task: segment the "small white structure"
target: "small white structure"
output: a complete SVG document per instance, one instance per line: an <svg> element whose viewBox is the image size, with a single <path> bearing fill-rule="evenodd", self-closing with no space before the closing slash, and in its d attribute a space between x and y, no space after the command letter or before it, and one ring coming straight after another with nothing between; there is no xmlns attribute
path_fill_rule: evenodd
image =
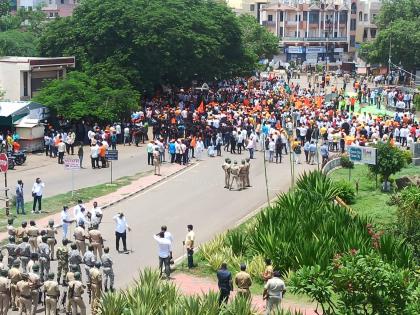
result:
<svg viewBox="0 0 420 315"><path fill-rule="evenodd" d="M20 138L19 142L21 150L25 150L29 152L40 151L44 149L44 124L40 123L38 119L33 119L25 117L18 121L15 125L16 132L19 134Z"/></svg>
<svg viewBox="0 0 420 315"><path fill-rule="evenodd" d="M65 76L68 68L75 68L75 57L69 57L46 58L42 57L13 57L7 56L5 57L0 57L0 89L5 92L4 99L14 101L22 101L31 99L41 88L45 82L49 80L61 78Z"/></svg>

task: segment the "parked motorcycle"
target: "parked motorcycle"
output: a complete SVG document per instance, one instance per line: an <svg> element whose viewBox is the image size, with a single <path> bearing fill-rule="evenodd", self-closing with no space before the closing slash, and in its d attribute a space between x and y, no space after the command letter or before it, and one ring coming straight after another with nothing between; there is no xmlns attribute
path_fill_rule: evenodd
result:
<svg viewBox="0 0 420 315"><path fill-rule="evenodd" d="M8 158L13 157L15 166L16 165L20 165L19 166L24 164L26 160L26 151L18 151L16 152L12 151L8 151Z"/></svg>
<svg viewBox="0 0 420 315"><path fill-rule="evenodd" d="M15 167L15 162L13 157L8 157L8 168L9 170L13 170Z"/></svg>

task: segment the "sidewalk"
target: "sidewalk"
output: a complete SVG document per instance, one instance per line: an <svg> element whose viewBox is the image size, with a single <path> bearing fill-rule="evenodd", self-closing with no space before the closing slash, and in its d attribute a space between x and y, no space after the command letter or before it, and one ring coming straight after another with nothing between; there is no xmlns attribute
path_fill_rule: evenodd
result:
<svg viewBox="0 0 420 315"><path fill-rule="evenodd" d="M85 202L84 204L87 210L93 209L93 202L97 201L99 206L103 210L132 196L156 184L165 180L171 176L183 170L189 166L183 166L176 164L166 164L161 166L161 175L163 176L150 175L142 177L134 181L130 184L121 188L114 192ZM36 225L41 228L48 226L48 220L54 220L56 228L57 227L61 226L61 212L58 212L36 220ZM7 231L0 233L0 242L6 240L8 236ZM72 207L76 205L69 205L69 210L72 215L73 212Z"/></svg>
<svg viewBox="0 0 420 315"><path fill-rule="evenodd" d="M210 291L218 291L217 283L208 278L197 277L183 273L177 273L173 275L174 280L173 280L180 290L181 293L188 295L192 295L206 293ZM314 310L315 306L305 302L299 303L295 301L289 301L286 293L285 298L282 302L282 309L286 310L295 311L300 311L304 315L317 315ZM259 312L263 313L265 309L265 302L262 298L262 292L261 295L253 295L252 300L252 304ZM236 292L235 290L231 295L230 299L235 296Z"/></svg>

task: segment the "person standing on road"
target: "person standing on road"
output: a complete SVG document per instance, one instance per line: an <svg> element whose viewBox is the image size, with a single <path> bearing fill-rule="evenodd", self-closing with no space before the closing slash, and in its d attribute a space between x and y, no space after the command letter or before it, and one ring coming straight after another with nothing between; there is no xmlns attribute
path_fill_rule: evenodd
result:
<svg viewBox="0 0 420 315"><path fill-rule="evenodd" d="M104 253L101 258L103 275L104 281L104 288L105 292L108 292L108 278L109 280L109 289L112 293L114 290L114 279L113 262L111 257L109 253L109 247L105 247L104 249Z"/></svg>
<svg viewBox="0 0 420 315"><path fill-rule="evenodd" d="M220 270L217 271L218 286L220 291L219 302L219 306L223 303L227 303L228 302L230 293L233 289L233 285L231 272L227 270L227 264L222 262Z"/></svg>
<svg viewBox="0 0 420 315"><path fill-rule="evenodd" d="M64 159L64 155L66 148L66 144L62 141L64 140L60 139L58 145L57 144L58 158L58 164L64 164L63 157Z"/></svg>
<svg viewBox="0 0 420 315"><path fill-rule="evenodd" d="M270 315L273 310L280 308L280 304L283 297L286 291L286 287L284 281L280 279L280 271L274 271L272 278L268 280L264 287L263 299L266 299L266 310L265 315Z"/></svg>
<svg viewBox="0 0 420 315"><path fill-rule="evenodd" d="M84 168L83 165L83 157L84 155L83 142L80 142L80 145L78 149L78 156L81 170L82 169Z"/></svg>
<svg viewBox="0 0 420 315"><path fill-rule="evenodd" d="M96 143L91 145L90 155L91 157L91 165L93 169L100 168L99 163L99 147Z"/></svg>
<svg viewBox="0 0 420 315"><path fill-rule="evenodd" d="M61 218L63 231L63 239L68 239L68 229L70 225L74 220L73 221L70 217L70 215L68 212L68 206L63 206L63 210L61 214Z"/></svg>
<svg viewBox="0 0 420 315"><path fill-rule="evenodd" d="M170 240L165 238L165 233L166 232L162 231L152 237L157 241L158 245L159 253L159 264L160 276L162 276L162 268L164 264L164 266L166 278L169 279L170 277L170 260L171 246L171 242Z"/></svg>
<svg viewBox="0 0 420 315"><path fill-rule="evenodd" d="M154 175L161 176L160 171L160 167L161 163L160 159L160 155L158 147L157 146L154 150L153 155Z"/></svg>
<svg viewBox="0 0 420 315"><path fill-rule="evenodd" d="M195 234L193 230L193 225L189 224L187 227L188 232L186 236L186 238L184 244L186 248L187 254L188 264L188 268L190 269L194 267L193 260L194 248L195 238Z"/></svg>
<svg viewBox="0 0 420 315"><path fill-rule="evenodd" d="M18 180L16 188L16 208L17 214L21 214L19 213L19 209L21 209L23 215L25 214L24 207L24 195L23 186L23 182L20 178L20 180Z"/></svg>
<svg viewBox="0 0 420 315"><path fill-rule="evenodd" d="M237 293L238 296L241 296L246 298L250 298L250 289L249 289L252 284L252 281L250 275L246 271L246 265L241 263L240 268L240 272L236 274L235 279L235 283L238 288Z"/></svg>
<svg viewBox="0 0 420 315"><path fill-rule="evenodd" d="M123 252L127 254L128 254L128 252L126 244L126 234L127 230L131 232L131 228L128 225L125 217L123 213L121 212L114 216L113 218L116 223L115 233L116 237L116 250L120 253L119 247L120 239L122 240L123 246Z"/></svg>
<svg viewBox="0 0 420 315"><path fill-rule="evenodd" d="M43 192L44 187L45 189L45 184L42 182L40 178L36 178L36 180L32 188L32 195L34 199L33 202L33 206L32 213L40 213L42 208L42 204L41 204ZM35 211L37 203L38 205L38 210L37 212Z"/></svg>

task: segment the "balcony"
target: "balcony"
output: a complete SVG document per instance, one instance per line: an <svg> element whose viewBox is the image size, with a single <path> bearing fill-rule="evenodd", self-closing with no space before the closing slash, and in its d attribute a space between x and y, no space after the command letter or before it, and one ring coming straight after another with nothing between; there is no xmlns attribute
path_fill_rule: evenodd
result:
<svg viewBox="0 0 420 315"><path fill-rule="evenodd" d="M276 22L275 24L275 21L270 21L266 20L268 21L262 21L262 25L265 26L275 26Z"/></svg>
<svg viewBox="0 0 420 315"><path fill-rule="evenodd" d="M333 38L319 37L288 37L286 36L282 38L283 42L347 42L347 37L337 37Z"/></svg>

